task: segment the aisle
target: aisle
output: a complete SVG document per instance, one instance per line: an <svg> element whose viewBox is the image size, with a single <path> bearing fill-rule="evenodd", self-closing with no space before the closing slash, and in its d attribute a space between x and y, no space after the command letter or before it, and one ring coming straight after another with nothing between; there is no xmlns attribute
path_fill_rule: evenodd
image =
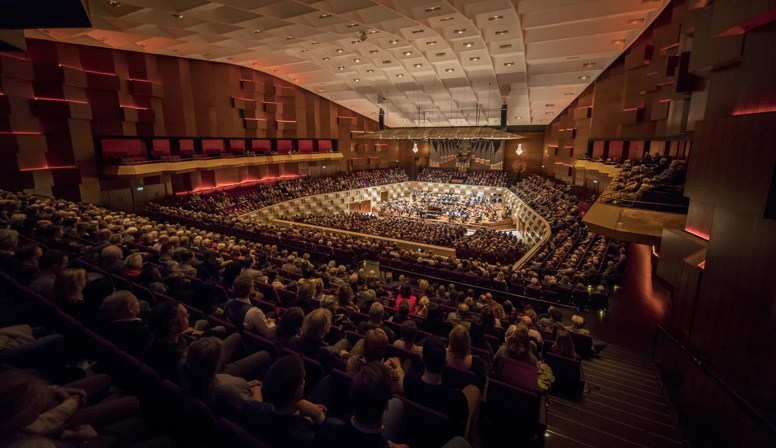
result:
<svg viewBox="0 0 776 448"><path fill-rule="evenodd" d="M682 434L677 422L677 417L670 404L654 366L649 357L632 350L616 345L609 345L599 357L582 362L587 386L584 395L576 400L551 396L547 407L548 433L545 444L545 448L604 447L682 448Z"/></svg>

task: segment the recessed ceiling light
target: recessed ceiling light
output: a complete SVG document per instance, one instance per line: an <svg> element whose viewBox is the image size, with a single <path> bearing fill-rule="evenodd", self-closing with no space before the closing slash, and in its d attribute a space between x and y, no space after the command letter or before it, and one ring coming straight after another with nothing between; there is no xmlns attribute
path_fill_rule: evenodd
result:
<svg viewBox="0 0 776 448"><path fill-rule="evenodd" d="M440 22L442 22L449 21L454 19L454 17L446 17L441 19L440 18Z"/></svg>
<svg viewBox="0 0 776 448"><path fill-rule="evenodd" d="M287 35L286 40L293 40L294 38L294 36L288 36Z"/></svg>
<svg viewBox="0 0 776 448"><path fill-rule="evenodd" d="M585 75L582 75L577 78L580 80L585 80L589 79L589 76Z"/></svg>
<svg viewBox="0 0 776 448"><path fill-rule="evenodd" d="M258 29L256 30L254 30L253 33L256 34L262 33L262 30Z"/></svg>
<svg viewBox="0 0 776 448"><path fill-rule="evenodd" d="M516 118L515 116L515 119L520 120L524 117L521 116L517 116Z"/></svg>
<svg viewBox="0 0 776 448"><path fill-rule="evenodd" d="M370 50L369 53L371 54L375 54L379 53L379 50Z"/></svg>
<svg viewBox="0 0 776 448"><path fill-rule="evenodd" d="M343 66L339 66L338 65L337 70L343 70L346 68Z"/></svg>
<svg viewBox="0 0 776 448"><path fill-rule="evenodd" d="M203 56L205 57L209 56L209 53L204 53Z"/></svg>
<svg viewBox="0 0 776 448"><path fill-rule="evenodd" d="M617 45L621 45L625 43L625 39L614 39L616 40L612 40L611 43Z"/></svg>
<svg viewBox="0 0 776 448"><path fill-rule="evenodd" d="M397 74L396 77L398 78L402 78L404 75L400 73L401 74Z"/></svg>
<svg viewBox="0 0 776 448"><path fill-rule="evenodd" d="M254 66L258 66L258 63L253 63L250 65Z"/></svg>
<svg viewBox="0 0 776 448"><path fill-rule="evenodd" d="M182 14L176 13L177 14L173 14L173 17L177 19L182 19L184 16Z"/></svg>
<svg viewBox="0 0 776 448"><path fill-rule="evenodd" d="M435 6L433 7L429 7L425 9L425 12L431 12L440 10L442 8L439 6Z"/></svg>
<svg viewBox="0 0 776 448"><path fill-rule="evenodd" d="M462 45L466 48L469 48L473 46L475 44L472 42L467 42Z"/></svg>
<svg viewBox="0 0 776 448"><path fill-rule="evenodd" d="M353 81L355 82L359 82L360 80L360 78L354 78Z"/></svg>
<svg viewBox="0 0 776 448"><path fill-rule="evenodd" d="M347 28L354 28L359 26L359 24L357 23L352 23L348 25L347 24Z"/></svg>
<svg viewBox="0 0 776 448"><path fill-rule="evenodd" d="M293 83L294 82L297 82L299 80L296 78L292 78Z"/></svg>
<svg viewBox="0 0 776 448"><path fill-rule="evenodd" d="M360 44L362 42L359 40L354 40L350 42L351 44L356 45Z"/></svg>
<svg viewBox="0 0 776 448"><path fill-rule="evenodd" d="M646 20L643 18L636 18L638 19L633 19L628 21L629 25L630 24L636 25L644 22Z"/></svg>
<svg viewBox="0 0 776 448"><path fill-rule="evenodd" d="M554 115L554 112L545 112L545 115Z"/></svg>
<svg viewBox="0 0 776 448"><path fill-rule="evenodd" d="M572 92L565 92L564 95L567 96L572 96L575 94Z"/></svg>
<svg viewBox="0 0 776 448"><path fill-rule="evenodd" d="M322 61L329 61L330 58L329 57L326 57L322 58Z"/></svg>
<svg viewBox="0 0 776 448"><path fill-rule="evenodd" d="M405 123L407 123L409 121L405 119L405 120L402 121Z"/></svg>
<svg viewBox="0 0 776 448"><path fill-rule="evenodd" d="M549 103L544 106L548 107L555 107L555 104Z"/></svg>
<svg viewBox="0 0 776 448"><path fill-rule="evenodd" d="M322 88L318 88L317 90L320 94L321 93L325 91L326 90Z"/></svg>
<svg viewBox="0 0 776 448"><path fill-rule="evenodd" d="M465 28L461 29L458 29L454 30L454 34L462 34L467 31L466 30Z"/></svg>
<svg viewBox="0 0 776 448"><path fill-rule="evenodd" d="M412 51L405 51L402 53L406 56L408 56L412 55Z"/></svg>
<svg viewBox="0 0 776 448"><path fill-rule="evenodd" d="M489 21L493 21L503 19L503 15L495 15L488 18Z"/></svg>
<svg viewBox="0 0 776 448"><path fill-rule="evenodd" d="M336 49L335 52L338 53L342 53L345 51L342 49Z"/></svg>
<svg viewBox="0 0 776 448"><path fill-rule="evenodd" d="M391 39L393 40L389 40L389 44L396 45L394 44L398 44L399 41L395 39Z"/></svg>
<svg viewBox="0 0 776 448"><path fill-rule="evenodd" d="M328 18L332 16L332 14L328 13L324 13L326 14L321 14L319 17L319 19L323 19Z"/></svg>
<svg viewBox="0 0 776 448"><path fill-rule="evenodd" d="M380 32L377 30L370 30L366 33L369 34L376 34Z"/></svg>
<svg viewBox="0 0 776 448"><path fill-rule="evenodd" d="M480 57L472 57L468 59L472 62L479 61L480 59Z"/></svg>
<svg viewBox="0 0 776 448"><path fill-rule="evenodd" d="M421 63L418 63L414 64L415 69L416 68L418 68L422 67L423 64Z"/></svg>
<svg viewBox="0 0 776 448"><path fill-rule="evenodd" d="M514 62L509 62L502 64L507 67L510 67L514 65Z"/></svg>
<svg viewBox="0 0 776 448"><path fill-rule="evenodd" d="M361 61L360 58L357 58L353 59L353 62L357 63Z"/></svg>
<svg viewBox="0 0 776 448"><path fill-rule="evenodd" d="M495 32L495 35L503 35L508 33L508 30L500 30Z"/></svg>
<svg viewBox="0 0 776 448"><path fill-rule="evenodd" d="M142 48L146 48L147 44L145 43L139 43L138 46Z"/></svg>
<svg viewBox="0 0 776 448"><path fill-rule="evenodd" d="M445 72L452 72L456 69L452 68L449 68L445 69Z"/></svg>
<svg viewBox="0 0 776 448"><path fill-rule="evenodd" d="M499 49L507 49L512 47L512 44L501 44L503 45L499 45Z"/></svg>
<svg viewBox="0 0 776 448"><path fill-rule="evenodd" d="M429 46L432 46L437 44L437 41L427 41L425 44Z"/></svg>
<svg viewBox="0 0 776 448"><path fill-rule="evenodd" d="M109 6L116 8L121 6L121 3L115 0L110 0L108 4L109 4Z"/></svg>
<svg viewBox="0 0 776 448"><path fill-rule="evenodd" d="M583 68L589 68L594 66L597 64L594 62L586 62L582 64Z"/></svg>
<svg viewBox="0 0 776 448"><path fill-rule="evenodd" d="M374 69L368 69L367 68L366 73L374 73Z"/></svg>
<svg viewBox="0 0 776 448"><path fill-rule="evenodd" d="M305 53L309 51L308 49L301 49L300 51L301 53Z"/></svg>
<svg viewBox="0 0 776 448"><path fill-rule="evenodd" d="M278 73L279 70L277 69L273 69L273 73Z"/></svg>
<svg viewBox="0 0 776 448"><path fill-rule="evenodd" d="M311 45L317 45L321 42L317 41L313 41L312 40Z"/></svg>
<svg viewBox="0 0 776 448"><path fill-rule="evenodd" d="M420 29L416 29L418 30L414 30L413 29L412 34L417 34L422 33L426 30Z"/></svg>
<svg viewBox="0 0 776 448"><path fill-rule="evenodd" d="M391 62L391 60L385 60L381 62L384 64L390 64Z"/></svg>
<svg viewBox="0 0 776 448"><path fill-rule="evenodd" d="M439 52L441 53L436 53L435 56L438 57L444 57L446 54L446 52Z"/></svg>

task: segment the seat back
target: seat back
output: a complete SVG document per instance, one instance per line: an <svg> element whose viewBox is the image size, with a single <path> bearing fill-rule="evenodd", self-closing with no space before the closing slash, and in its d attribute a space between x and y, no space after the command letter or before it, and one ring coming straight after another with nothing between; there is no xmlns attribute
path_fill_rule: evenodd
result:
<svg viewBox="0 0 776 448"><path fill-rule="evenodd" d="M403 397L400 398L404 405L404 432L405 442L412 447L421 447L436 448L440 447L456 435L448 416L419 404Z"/></svg>
<svg viewBox="0 0 776 448"><path fill-rule="evenodd" d="M162 384L162 389L157 402L157 409L167 422L170 432L176 439L179 446L196 447L214 446L217 427L216 421L206 404L192 396L178 386L166 380Z"/></svg>
<svg viewBox="0 0 776 448"><path fill-rule="evenodd" d="M581 361L563 356L550 352L545 355L544 360L551 368L555 377L555 381L552 386L552 391L564 395L577 396L581 394L584 388L584 381L582 378L582 368Z"/></svg>
<svg viewBox="0 0 776 448"><path fill-rule="evenodd" d="M490 380L485 405L485 416L487 428L484 432L486 440L486 446L542 446L546 429L545 406L544 397L535 392L528 391L508 384L495 379Z"/></svg>
<svg viewBox="0 0 776 448"><path fill-rule="evenodd" d="M593 339L590 335L586 335L573 331L569 331L569 335L570 335L574 344L575 349L576 353L584 358L590 357L594 355L593 343Z"/></svg>
<svg viewBox="0 0 776 448"><path fill-rule="evenodd" d="M538 385L538 370L536 366L528 363L504 357L500 357L497 361L495 367L492 377L507 384L523 389L527 391L536 392Z"/></svg>
<svg viewBox="0 0 776 448"><path fill-rule="evenodd" d="M465 387L471 384L478 385L477 377L473 372L448 365L445 365L442 371L442 383L453 388L461 390Z"/></svg>
<svg viewBox="0 0 776 448"><path fill-rule="evenodd" d="M234 448L270 448L270 446L254 437L253 435L238 425L225 418L221 418L218 422L218 439L219 445Z"/></svg>

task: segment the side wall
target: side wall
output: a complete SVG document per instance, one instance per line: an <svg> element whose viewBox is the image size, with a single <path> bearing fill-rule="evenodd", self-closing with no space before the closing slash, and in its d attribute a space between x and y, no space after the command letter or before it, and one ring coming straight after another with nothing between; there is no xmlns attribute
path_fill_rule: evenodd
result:
<svg viewBox="0 0 776 448"><path fill-rule="evenodd" d="M267 74L235 65L28 39L26 53L0 53L0 187L126 208L128 202L142 203L171 192L238 182L246 178L304 174L325 175L345 170L393 166L397 157L397 145L377 146L371 143L365 144L351 138L362 132L378 130L377 122L310 92ZM94 148L94 136L133 136L339 139L339 149L346 158L332 165L318 162L296 162L258 168L254 171L230 169L156 176L137 181L104 179L99 170Z"/></svg>
<svg viewBox="0 0 776 448"><path fill-rule="evenodd" d="M705 268L702 264L692 276L658 269L673 286L672 309L667 319L683 343L707 358L721 376L756 407L772 414L776 393L776 290L775 284L776 224L774 210L776 197L776 61L772 54L776 45L776 7L771 0L718 0L714 2L675 0L634 45L549 126L545 143L545 165L562 178L574 157L584 153L589 138L645 138L690 133L692 138L685 195L691 199L686 229L709 240L701 245L688 232L663 239L660 264L664 257L680 257L665 262L680 267L689 247L706 246ZM729 396L690 363L681 364L682 356L667 357L662 367L680 387L680 404L692 419L717 430L709 437L733 446L764 446L773 444L733 403ZM555 157L553 145L560 149Z"/></svg>

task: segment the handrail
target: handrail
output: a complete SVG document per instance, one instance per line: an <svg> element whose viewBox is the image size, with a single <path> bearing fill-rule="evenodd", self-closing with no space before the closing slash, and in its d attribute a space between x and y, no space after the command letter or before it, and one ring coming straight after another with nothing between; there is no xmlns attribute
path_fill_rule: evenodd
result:
<svg viewBox="0 0 776 448"><path fill-rule="evenodd" d="M644 205L650 205L663 207L676 210L676 213L687 213L688 205L674 204L663 202L653 202L634 199L627 199L623 197L615 197L616 194L622 194L622 192L609 190L605 190L599 197L597 202L610 204L623 207L637 208L641 209L652 210L652 209L641 207ZM614 203L614 201L619 201L620 203Z"/></svg>
<svg viewBox="0 0 776 448"><path fill-rule="evenodd" d="M454 280L428 275L418 275L416 272L390 266L386 266L385 269L411 275L414 277L421 277L425 279L440 281L444 283L452 283L476 290L482 290L503 296L504 295L510 296L512 298L518 298L522 301L531 301L558 308L565 308L577 311L579 307L572 305L568 305L556 302L552 302L541 299L513 293L503 290L499 290L472 284L466 283L460 280Z"/></svg>
<svg viewBox="0 0 776 448"><path fill-rule="evenodd" d="M759 426L767 432L772 437L776 437L776 425L748 402L746 398L739 393L717 373L709 360L697 355L690 349L677 339L661 325L657 325L656 328L655 340L653 345L652 360L655 361L655 353L657 346L658 337L660 333L667 337L674 345L678 347L683 354L690 358L691 362L696 366L732 398L733 402Z"/></svg>

